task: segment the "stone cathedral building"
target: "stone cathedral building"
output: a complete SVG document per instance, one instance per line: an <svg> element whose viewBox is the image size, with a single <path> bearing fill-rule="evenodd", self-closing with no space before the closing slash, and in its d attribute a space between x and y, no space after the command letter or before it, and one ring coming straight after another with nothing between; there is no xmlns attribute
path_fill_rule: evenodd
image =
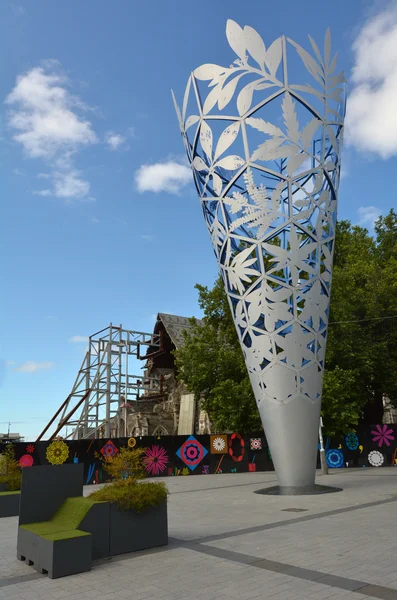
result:
<svg viewBox="0 0 397 600"><path fill-rule="evenodd" d="M177 382L175 362L173 351L184 343L183 330L188 330L191 326L188 318L164 313L159 313L152 333L160 335L160 348L148 348L143 378L144 392L128 411L127 418L127 436L166 435L206 434L211 432L210 422L207 413L200 408L200 403L194 400L194 395L188 392L184 385Z"/></svg>

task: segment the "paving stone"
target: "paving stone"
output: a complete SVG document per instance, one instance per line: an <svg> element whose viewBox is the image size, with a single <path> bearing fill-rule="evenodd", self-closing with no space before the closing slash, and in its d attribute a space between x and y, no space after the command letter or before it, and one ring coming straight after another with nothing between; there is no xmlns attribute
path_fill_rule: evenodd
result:
<svg viewBox="0 0 397 600"><path fill-rule="evenodd" d="M15 558L17 518L0 519L0 600L78 600L131 600L231 600L269 599L274 600L364 600L370 598L397 600L397 579L394 562L395 536L392 525L397 506L396 469L338 470L327 477L318 477L318 482L344 488L341 493L311 497L270 497L254 494L254 490L275 484L274 473L228 474L165 479L170 490L169 507L169 531L172 539L168 547L119 557L94 564L92 571L59 580L49 580ZM305 508L305 513L285 513L283 508Z"/></svg>

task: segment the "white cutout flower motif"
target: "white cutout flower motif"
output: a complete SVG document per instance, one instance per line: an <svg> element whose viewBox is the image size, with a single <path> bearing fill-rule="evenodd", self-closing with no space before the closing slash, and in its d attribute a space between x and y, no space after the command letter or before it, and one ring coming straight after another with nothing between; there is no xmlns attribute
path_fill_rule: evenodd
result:
<svg viewBox="0 0 397 600"><path fill-rule="evenodd" d="M218 437L214 439L212 443L214 450L217 450L215 451L220 452L224 450L226 446L224 439Z"/></svg>
<svg viewBox="0 0 397 600"><path fill-rule="evenodd" d="M327 310L329 306L329 296L324 291L319 279L317 279L304 294L304 306L299 315L299 319L305 322L311 319L312 323L311 326L316 331L320 329L320 320L327 324L328 319Z"/></svg>
<svg viewBox="0 0 397 600"><path fill-rule="evenodd" d="M286 358L287 364L296 368L301 368L303 360L310 361L315 358L313 350L315 350L310 348L314 341L314 336L294 321L291 331L287 333L282 332L275 336L275 344L285 351L278 357L282 359Z"/></svg>
<svg viewBox="0 0 397 600"><path fill-rule="evenodd" d="M248 304L248 316L251 324L255 324L263 314L264 320L264 328L269 332L274 332L277 321L287 322L294 318L289 305L286 301L292 296L292 289L281 286L275 289L269 285L267 281L263 280L258 288L247 295L246 300Z"/></svg>
<svg viewBox="0 0 397 600"><path fill-rule="evenodd" d="M252 335L251 338L251 346L243 345L243 350L246 360L247 367L249 372L259 372L262 370L262 366L265 361L270 362L274 359L273 350L273 346L271 338L266 336Z"/></svg>
<svg viewBox="0 0 397 600"><path fill-rule="evenodd" d="M295 227L291 226L289 238L289 248L283 248L270 243L264 243L263 246L269 254L275 256L269 261L276 264L276 269L267 270L270 275L275 270L286 268L290 268L292 283L294 286L298 286L300 270L315 275L317 270L311 264L310 254L318 248L318 243L313 241L308 241L298 234Z"/></svg>

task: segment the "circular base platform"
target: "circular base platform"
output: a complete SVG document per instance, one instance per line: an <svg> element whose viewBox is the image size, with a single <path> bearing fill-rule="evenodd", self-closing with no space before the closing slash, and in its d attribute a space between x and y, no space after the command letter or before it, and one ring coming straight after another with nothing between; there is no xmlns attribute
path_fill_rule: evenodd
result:
<svg viewBox="0 0 397 600"><path fill-rule="evenodd" d="M342 491L342 488L333 487L329 486L314 484L316 485L297 487L286 487L274 486L255 491L254 493L264 495L296 496L307 495L314 495L332 493Z"/></svg>

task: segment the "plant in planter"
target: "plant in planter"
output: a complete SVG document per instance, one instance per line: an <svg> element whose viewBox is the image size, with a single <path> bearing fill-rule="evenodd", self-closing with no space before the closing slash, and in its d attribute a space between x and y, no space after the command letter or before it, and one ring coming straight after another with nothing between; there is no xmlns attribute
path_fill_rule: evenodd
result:
<svg viewBox="0 0 397 600"><path fill-rule="evenodd" d="M142 456L144 449L121 448L119 453L110 458L103 459L104 468L112 479L111 483L105 484L103 488L92 493L90 500L110 502L110 555L120 554L168 544L167 507L167 488L163 482L139 482L144 476L144 471L142 463Z"/></svg>
<svg viewBox="0 0 397 600"><path fill-rule="evenodd" d="M13 444L8 444L6 450L1 454L0 469L0 491L19 491L21 488L21 468L18 462L15 458Z"/></svg>
<svg viewBox="0 0 397 600"><path fill-rule="evenodd" d="M0 517L10 516L14 516L18 515L19 509L19 491L21 488L21 467L15 458L13 445L9 444L4 452L0 456Z"/></svg>

